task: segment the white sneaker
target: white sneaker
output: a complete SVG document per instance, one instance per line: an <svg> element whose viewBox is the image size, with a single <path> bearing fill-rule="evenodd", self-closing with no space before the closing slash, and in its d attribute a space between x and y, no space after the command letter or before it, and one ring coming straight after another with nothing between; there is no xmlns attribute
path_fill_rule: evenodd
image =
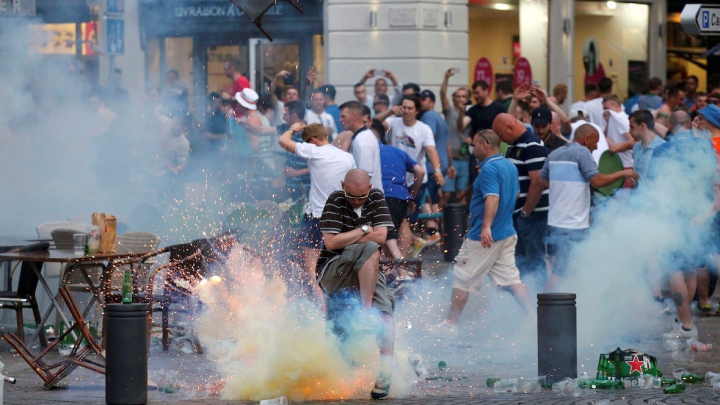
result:
<svg viewBox="0 0 720 405"><path fill-rule="evenodd" d="M686 331L682 328L682 324L678 322L680 326L679 328L663 335L663 339L671 339L673 336L677 339L681 339L685 340L695 338L693 339L697 339L698 335L698 330L694 324L690 331Z"/></svg>

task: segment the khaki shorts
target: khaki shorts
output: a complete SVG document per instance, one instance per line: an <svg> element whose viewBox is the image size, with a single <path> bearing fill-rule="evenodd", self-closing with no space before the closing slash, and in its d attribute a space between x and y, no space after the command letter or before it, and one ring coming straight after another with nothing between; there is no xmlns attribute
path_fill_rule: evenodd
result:
<svg viewBox="0 0 720 405"><path fill-rule="evenodd" d="M365 262L376 252L380 249L380 245L374 242L364 242L366 243L349 245L344 249L342 254L331 258L320 272L318 278L318 282L320 286L327 295L332 296L345 290L358 289L359 285L358 272ZM392 315L395 307L395 300L394 296L387 287L385 274L380 270L378 277L373 298L373 307L379 311Z"/></svg>
<svg viewBox="0 0 720 405"><path fill-rule="evenodd" d="M453 287L468 292L477 292L482 288L485 275L489 276L491 283L498 287L504 287L521 283L519 272L515 262L515 248L517 241L517 234L499 241L495 241L490 248L484 248L480 241L476 241L466 238L455 260L456 262L453 269L454 279Z"/></svg>

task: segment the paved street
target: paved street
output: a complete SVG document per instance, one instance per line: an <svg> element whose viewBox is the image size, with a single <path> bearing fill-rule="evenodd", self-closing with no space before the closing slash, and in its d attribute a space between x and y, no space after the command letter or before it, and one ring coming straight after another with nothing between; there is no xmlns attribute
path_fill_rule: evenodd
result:
<svg viewBox="0 0 720 405"><path fill-rule="evenodd" d="M422 324L440 318L446 309L447 289L434 284L445 285L449 266L440 260L439 249L435 248L424 255L426 261L424 282L428 284L416 290L397 306L398 338L395 350L403 354L412 349L423 356L433 379L416 383L405 397L388 399L385 403L459 404L470 403L503 404L587 404L594 400L609 399L615 404L642 404L650 400L657 400L667 404L694 403L719 403L711 388L703 385L689 386L684 394L666 395L659 390L626 389L617 391L592 391L579 398L567 398L549 391L531 394L495 394L484 385L488 377L508 378L534 375L537 371L535 338L528 326L520 323L508 328L502 323L520 315L513 299L488 291L487 295L470 302L461 321L459 343L424 332ZM149 377L163 390L149 392L149 402L153 404L229 404L258 402L221 400L217 391L220 386L217 374L207 355L187 354L174 344L166 354L154 344L149 362ZM19 356L10 354L10 347L3 341L0 345L0 357L5 365L4 374L17 378L17 384L4 386L4 403L29 405L54 404L105 404L104 377L80 367L53 389L45 391L40 379ZM617 346L633 348L655 355L663 374L670 375L677 366L702 375L709 371L720 372L719 350L697 353L694 363L676 363L663 351L660 334L665 331L659 330L640 336L618 338ZM585 347L579 342L579 372L586 371L594 375L598 353L613 351L615 347ZM720 340L720 317L697 319L701 341L717 344ZM370 403L370 399L348 399L343 401L325 401L321 403ZM436 365L442 359L449 367L441 372ZM426 298L439 293L443 296L434 301Z"/></svg>

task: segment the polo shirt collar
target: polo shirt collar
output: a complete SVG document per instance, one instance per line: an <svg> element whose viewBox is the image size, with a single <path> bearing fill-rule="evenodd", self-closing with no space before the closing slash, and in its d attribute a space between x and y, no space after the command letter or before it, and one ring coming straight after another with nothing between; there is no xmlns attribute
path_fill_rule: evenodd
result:
<svg viewBox="0 0 720 405"><path fill-rule="evenodd" d="M664 142L660 136L656 135L652 141L648 145L646 149L654 149L663 144Z"/></svg>
<svg viewBox="0 0 720 405"><path fill-rule="evenodd" d="M488 163L494 160L500 159L503 157L501 153L500 153L493 155L489 156L479 164L481 168Z"/></svg>

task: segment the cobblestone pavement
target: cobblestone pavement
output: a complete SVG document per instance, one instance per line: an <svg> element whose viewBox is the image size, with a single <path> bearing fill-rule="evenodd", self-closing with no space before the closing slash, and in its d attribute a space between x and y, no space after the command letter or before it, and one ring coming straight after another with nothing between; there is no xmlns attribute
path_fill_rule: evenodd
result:
<svg viewBox="0 0 720 405"><path fill-rule="evenodd" d="M484 315L492 300L502 307L503 319L516 317L519 311L511 298L490 294L471 302L461 320L466 326L461 328L459 340L463 344L448 344L448 339L415 332L428 318L414 318L419 309L401 302L396 316L398 324L398 350L406 350L410 346L423 355L432 375L444 379L420 381L405 398L390 398L383 402L388 404L403 403L455 405L471 403L496 404L588 404L601 399L609 399L614 404L644 404L653 399L668 404L720 403L720 397L715 397L711 388L700 384L692 385L682 394L664 395L661 390L632 388L614 391L592 391L579 398L563 397L550 391L528 394L495 394L484 385L487 377L508 377L537 375L536 350L528 350L535 338L522 327L512 328L503 332L495 332L495 320L489 324L473 320ZM149 362L149 377L162 388L171 382L180 386L176 392L150 391L148 396L150 404L240 404L257 402L221 400L211 388L217 388L218 377L206 355L187 354L175 346L165 353L157 346L152 346ZM79 368L53 389L45 390L40 379L20 357L11 353L10 346L3 341L0 345L0 358L5 365L3 373L17 379L16 385L4 384L4 403L22 405L63 404L105 404L104 376ZM648 335L619 339L618 344L625 348L634 348L657 356L660 369L666 375L671 375L673 369L679 366L702 375L708 371L720 372L720 350L698 353L693 363L675 363L662 349L662 341L657 337L663 331L648 331ZM439 248L425 254L425 278L427 282L443 283L447 276L448 264L440 260ZM578 370L594 374L598 353L612 351L616 347L578 347ZM696 319L701 341L720 345L720 317ZM443 296L434 301L421 301L421 306L438 306L430 316L439 320L449 298L449 288L432 289ZM371 399L349 399L341 401L305 402L309 404L324 403L371 403ZM435 367L441 359L449 365L443 372ZM408 300L419 299L420 293L415 296L408 296Z"/></svg>

